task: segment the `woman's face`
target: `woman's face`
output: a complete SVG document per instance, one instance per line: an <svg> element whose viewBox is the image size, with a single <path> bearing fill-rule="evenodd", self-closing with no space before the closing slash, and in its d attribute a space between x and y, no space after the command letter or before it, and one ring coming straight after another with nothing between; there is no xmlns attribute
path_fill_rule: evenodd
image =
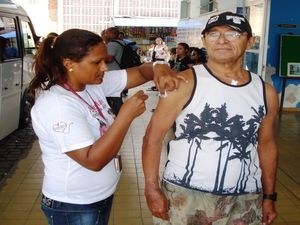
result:
<svg viewBox="0 0 300 225"><path fill-rule="evenodd" d="M99 84L103 82L104 72L108 70L108 65L107 67L106 60L108 55L107 52L107 48L105 44L101 43L92 47L88 55L82 58L83 59L79 62L72 62L72 71L68 73L68 77L71 83L74 84L85 87L86 84Z"/></svg>
<svg viewBox="0 0 300 225"><path fill-rule="evenodd" d="M157 45L161 45L163 41L162 40L161 38L156 38L155 42L156 42Z"/></svg>
<svg viewBox="0 0 300 225"><path fill-rule="evenodd" d="M187 50L181 45L177 45L176 49L176 53L177 57L183 57L187 54Z"/></svg>
<svg viewBox="0 0 300 225"><path fill-rule="evenodd" d="M191 53L190 58L193 59L191 60L195 62L199 60L200 56L198 55L197 51L194 51L194 49Z"/></svg>

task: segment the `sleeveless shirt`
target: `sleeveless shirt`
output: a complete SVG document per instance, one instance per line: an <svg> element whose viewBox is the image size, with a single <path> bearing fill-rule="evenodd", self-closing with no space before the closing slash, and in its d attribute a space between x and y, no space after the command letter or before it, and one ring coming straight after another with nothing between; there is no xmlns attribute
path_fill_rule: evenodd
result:
<svg viewBox="0 0 300 225"><path fill-rule="evenodd" d="M175 139L170 141L168 147L168 158L163 177L165 181L187 188L212 193L218 195L236 195L248 193L260 193L262 188L261 179L261 172L257 150L258 142L258 131L262 120L266 113L266 105L264 84L260 76L249 72L249 81L242 85L230 85L225 83L220 80L204 65L197 65L192 68L195 81L193 92L191 97L178 117L175 122Z"/></svg>

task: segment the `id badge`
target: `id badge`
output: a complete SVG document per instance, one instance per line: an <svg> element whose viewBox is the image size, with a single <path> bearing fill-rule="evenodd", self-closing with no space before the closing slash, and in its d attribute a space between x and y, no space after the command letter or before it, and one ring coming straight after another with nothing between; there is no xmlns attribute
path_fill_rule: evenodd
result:
<svg viewBox="0 0 300 225"><path fill-rule="evenodd" d="M114 159L115 168L117 173L120 173L122 170L122 166L121 155L116 155Z"/></svg>

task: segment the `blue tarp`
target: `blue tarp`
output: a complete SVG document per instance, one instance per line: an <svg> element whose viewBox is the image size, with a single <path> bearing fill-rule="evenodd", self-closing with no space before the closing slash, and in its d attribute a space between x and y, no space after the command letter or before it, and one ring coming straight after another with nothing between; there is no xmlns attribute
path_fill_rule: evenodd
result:
<svg viewBox="0 0 300 225"><path fill-rule="evenodd" d="M16 32L14 31L10 31L12 32L9 32L1 34L0 35L1 36L5 38L15 38L16 36Z"/></svg>

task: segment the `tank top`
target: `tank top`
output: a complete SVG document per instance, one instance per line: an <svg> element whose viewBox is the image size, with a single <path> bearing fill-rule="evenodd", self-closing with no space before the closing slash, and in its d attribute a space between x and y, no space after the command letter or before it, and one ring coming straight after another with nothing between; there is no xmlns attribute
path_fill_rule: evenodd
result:
<svg viewBox="0 0 300 225"><path fill-rule="evenodd" d="M266 113L266 105L264 84L260 76L249 72L249 81L242 85L231 85L223 82L216 77L205 65L197 65L192 68L194 75L195 82L193 92L191 97L178 117L175 122L175 138L169 142L168 149L168 158L163 177L165 181L187 188L212 193L218 195L237 195L247 193L260 193L262 188L261 179L261 170L259 166L259 161L257 149L258 143L258 130L262 120Z"/></svg>

